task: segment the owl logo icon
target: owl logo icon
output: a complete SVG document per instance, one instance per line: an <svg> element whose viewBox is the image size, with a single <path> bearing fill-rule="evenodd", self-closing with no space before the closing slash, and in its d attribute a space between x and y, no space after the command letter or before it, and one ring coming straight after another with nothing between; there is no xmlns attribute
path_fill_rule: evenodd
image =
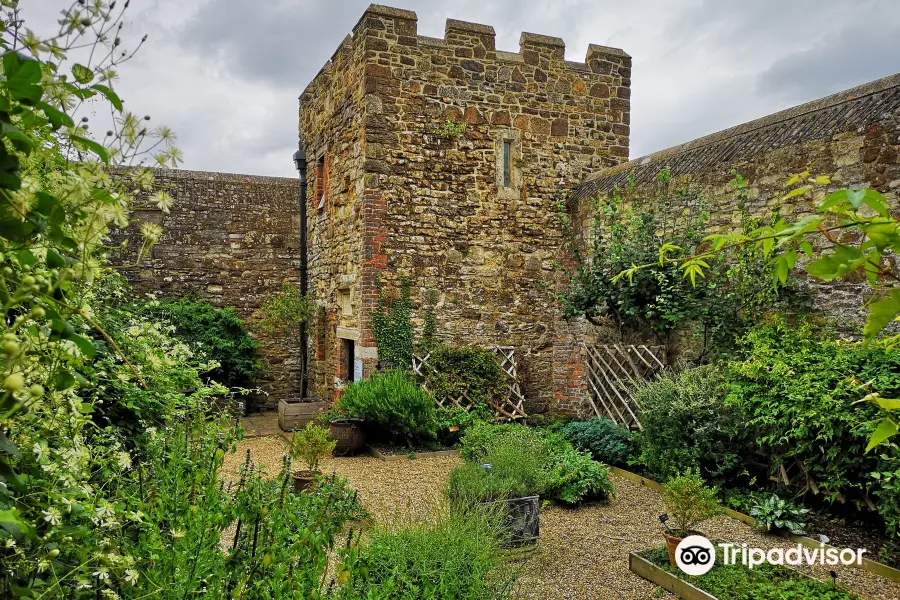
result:
<svg viewBox="0 0 900 600"><path fill-rule="evenodd" d="M686 574L694 576L704 575L710 571L714 565L716 556L715 549L713 545L706 537L697 535L692 535L685 538L678 544L675 554L677 566Z"/></svg>

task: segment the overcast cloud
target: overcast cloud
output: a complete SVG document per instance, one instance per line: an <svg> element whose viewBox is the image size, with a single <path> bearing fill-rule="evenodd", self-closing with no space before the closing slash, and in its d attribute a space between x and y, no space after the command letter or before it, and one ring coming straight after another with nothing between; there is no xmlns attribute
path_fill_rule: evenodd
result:
<svg viewBox="0 0 900 600"><path fill-rule="evenodd" d="M392 4L417 11L419 34L442 38L447 17L489 24L496 28L498 49L516 51L521 30L563 37L568 59L582 61L589 43L620 47L633 56L631 154L633 158L900 71L900 2L896 0L614 0L398 0ZM133 112L146 114L176 130L185 160L182 168L295 177L291 159L297 140L297 97L355 24L369 2L354 0L132 0L126 32L134 41L147 32L149 40L134 60L123 67L117 89ZM57 11L70 4L64 0L26 0L21 4L29 26L43 33L54 29Z"/></svg>

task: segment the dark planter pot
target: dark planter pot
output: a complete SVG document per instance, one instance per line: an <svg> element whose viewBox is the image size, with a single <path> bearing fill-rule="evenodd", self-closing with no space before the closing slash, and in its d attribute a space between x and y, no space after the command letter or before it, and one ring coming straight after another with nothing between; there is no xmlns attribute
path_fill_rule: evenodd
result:
<svg viewBox="0 0 900 600"><path fill-rule="evenodd" d="M337 442L333 454L336 456L352 456L358 453L365 445L365 436L363 430L361 421L357 420L343 420L329 423L329 437Z"/></svg>
<svg viewBox="0 0 900 600"><path fill-rule="evenodd" d="M317 472L306 470L293 472L293 488L295 493L301 493L312 485L315 481L318 474Z"/></svg>
<svg viewBox="0 0 900 600"><path fill-rule="evenodd" d="M540 515L540 501L539 496L531 496L505 500L506 512L502 526L503 532L510 545L516 547L536 543L539 537Z"/></svg>

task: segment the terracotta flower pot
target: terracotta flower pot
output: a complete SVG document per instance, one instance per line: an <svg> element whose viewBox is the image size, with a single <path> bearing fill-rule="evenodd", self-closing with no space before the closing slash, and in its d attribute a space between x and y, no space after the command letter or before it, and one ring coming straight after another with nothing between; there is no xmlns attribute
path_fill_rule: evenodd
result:
<svg viewBox="0 0 900 600"><path fill-rule="evenodd" d="M315 482L316 478L319 474L317 472L306 470L302 470L293 472L293 486L294 492L298 493L302 492Z"/></svg>
<svg viewBox="0 0 900 600"><path fill-rule="evenodd" d="M695 531L688 531L684 537L677 537L670 534L664 530L663 534L666 541L666 545L668 552L670 563L673 567L677 566L676 559L676 550L679 543L686 537L693 535L703 535L699 532Z"/></svg>

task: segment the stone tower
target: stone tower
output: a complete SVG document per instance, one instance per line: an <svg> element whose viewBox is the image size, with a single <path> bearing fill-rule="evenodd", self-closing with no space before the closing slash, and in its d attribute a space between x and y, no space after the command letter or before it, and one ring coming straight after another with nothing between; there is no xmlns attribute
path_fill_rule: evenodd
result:
<svg viewBox="0 0 900 600"><path fill-rule="evenodd" d="M457 344L515 346L529 411L571 410L581 395L581 363L554 300L561 275L553 268L560 255L563 236L555 217L567 191L589 174L628 159L631 58L620 49L589 45L585 62L565 61L563 39L523 32L518 53L496 50L493 27L448 19L443 39L418 36L416 13L372 4L300 97L299 134L307 149L309 186L307 201L310 289L322 307L312 331L310 394L329 400L341 380L352 379L355 360L366 376L378 361L371 316L378 303L379 286L388 293L403 276L411 278L418 326L427 297L433 300L438 336Z"/></svg>

